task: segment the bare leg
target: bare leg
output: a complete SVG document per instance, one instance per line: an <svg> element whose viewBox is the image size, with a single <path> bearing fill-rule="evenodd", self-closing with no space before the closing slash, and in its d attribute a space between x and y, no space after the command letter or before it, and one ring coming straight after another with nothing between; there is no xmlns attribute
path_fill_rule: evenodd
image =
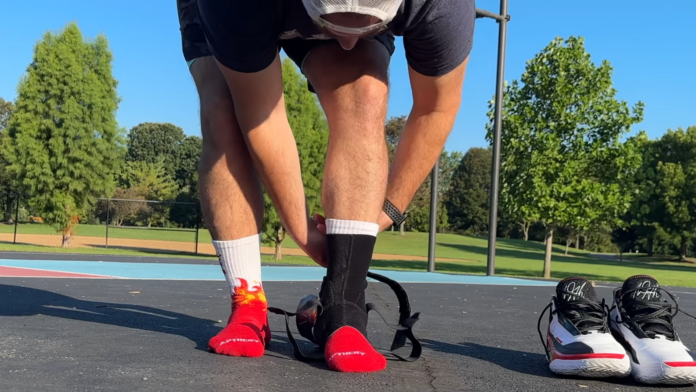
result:
<svg viewBox="0 0 696 392"><path fill-rule="evenodd" d="M323 188L323 204L327 214L326 226L329 263L321 297L324 309L314 330L316 341L325 342L324 355L329 367L335 370L349 372L371 372L386 368L386 359L370 345L366 338L367 317L364 292L367 272L370 264L378 230L378 220L387 187L388 162L384 128L387 109L388 88L387 77L389 53L379 42L362 40L350 51L344 50L335 43L319 46L310 53L305 63L305 72L315 89L327 116L330 133Z"/></svg>
<svg viewBox="0 0 696 392"><path fill-rule="evenodd" d="M232 240L257 234L261 231L263 216L263 201L260 180L237 122L231 97L224 78L212 56L197 60L190 68L199 93L200 100L201 130L203 138L202 154L199 166L199 190L203 212L212 236L214 240Z"/></svg>
<svg viewBox="0 0 696 392"><path fill-rule="evenodd" d="M324 45L312 50L305 64L305 72L315 89L327 116L330 130L330 136L323 185L323 204L328 219L335 219L377 222L385 196L388 172L388 158L384 130L387 109L389 56L379 42L361 40L353 50L347 51L336 45Z"/></svg>
<svg viewBox="0 0 696 392"><path fill-rule="evenodd" d="M218 354L254 357L261 356L271 337L267 317L267 304L261 281L259 234L263 217L263 201L259 178L252 161L235 115L233 102L224 79L212 57L197 59L190 68L199 93L203 144L199 170L199 190L203 212L212 235L222 269L229 286L232 299L232 312L226 327L209 341L209 347Z"/></svg>

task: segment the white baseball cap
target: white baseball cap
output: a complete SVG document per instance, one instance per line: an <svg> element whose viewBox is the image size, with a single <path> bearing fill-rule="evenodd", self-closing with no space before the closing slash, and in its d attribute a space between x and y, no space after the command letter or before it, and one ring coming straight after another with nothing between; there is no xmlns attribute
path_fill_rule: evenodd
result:
<svg viewBox="0 0 696 392"><path fill-rule="evenodd" d="M315 21L335 31L343 32L347 34L358 34L372 30L380 26L385 26L397 15L403 0L302 0L309 16ZM337 26L328 22L321 18L322 15L334 14L332 13L353 13L376 17L381 20L378 24L361 28Z"/></svg>

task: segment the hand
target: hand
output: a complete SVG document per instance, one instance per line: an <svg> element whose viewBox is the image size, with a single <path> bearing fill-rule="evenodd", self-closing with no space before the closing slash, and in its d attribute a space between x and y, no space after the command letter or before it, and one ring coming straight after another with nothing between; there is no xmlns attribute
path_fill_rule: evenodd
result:
<svg viewBox="0 0 696 392"><path fill-rule="evenodd" d="M382 211L380 215L378 223L379 227L379 232L381 232L393 225L393 221ZM318 214L314 214L314 221L318 223L316 227L318 231L326 235L326 231L325 218Z"/></svg>
<svg viewBox="0 0 696 392"><path fill-rule="evenodd" d="M324 218L319 215L315 215L313 219L308 219L307 236L307 240L305 244L298 242L298 246L314 260L318 264L323 267L328 267L328 253L326 241L326 231ZM323 230L319 230L320 224L317 218L321 218L321 225L323 226Z"/></svg>
<svg viewBox="0 0 696 392"><path fill-rule="evenodd" d="M314 214L314 220L317 224L316 226L317 230L325 235L326 235L326 228L325 219L322 215L318 214Z"/></svg>

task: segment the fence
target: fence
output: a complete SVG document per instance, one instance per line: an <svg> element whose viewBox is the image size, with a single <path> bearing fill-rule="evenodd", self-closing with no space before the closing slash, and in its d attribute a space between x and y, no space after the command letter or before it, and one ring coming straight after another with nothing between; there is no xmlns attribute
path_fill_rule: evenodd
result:
<svg viewBox="0 0 696 392"><path fill-rule="evenodd" d="M205 228L198 201L162 201L135 199L101 198L85 216L81 216L78 224L70 235L70 248L100 248L121 249L127 252L135 250L147 253L167 253L214 254L208 232ZM45 247L58 247L62 245L63 235L53 226L49 225L24 202L25 197L15 193L0 193L0 205L3 219L0 225L0 242Z"/></svg>

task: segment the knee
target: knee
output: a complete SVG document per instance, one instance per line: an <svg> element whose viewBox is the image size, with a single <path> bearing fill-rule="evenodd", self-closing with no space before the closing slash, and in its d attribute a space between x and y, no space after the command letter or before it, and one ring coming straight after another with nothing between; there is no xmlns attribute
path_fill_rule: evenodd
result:
<svg viewBox="0 0 696 392"><path fill-rule="evenodd" d="M317 90L318 97L324 108L329 125L330 136L333 141L346 138L360 140L364 143L371 144L384 141L384 125L387 112L388 90L382 82L368 77L361 77L337 90Z"/></svg>
<svg viewBox="0 0 696 392"><path fill-rule="evenodd" d="M341 106L345 106L348 111L353 111L354 115L358 115L368 121L372 121L378 118L385 117L388 103L388 87L383 81L368 75L363 75L344 87L343 91L339 92L339 96L345 104Z"/></svg>

